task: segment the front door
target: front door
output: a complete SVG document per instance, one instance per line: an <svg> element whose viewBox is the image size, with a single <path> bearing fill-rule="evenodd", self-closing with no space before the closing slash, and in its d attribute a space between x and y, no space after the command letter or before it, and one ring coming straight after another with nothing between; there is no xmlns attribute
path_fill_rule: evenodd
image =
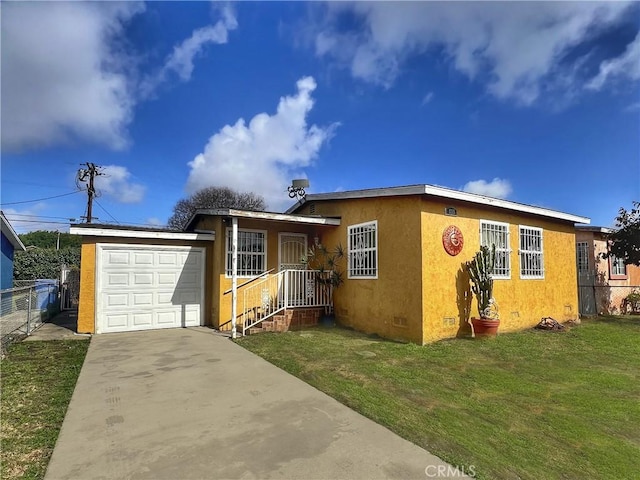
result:
<svg viewBox="0 0 640 480"><path fill-rule="evenodd" d="M293 271L306 270L307 267L303 260L307 253L307 235L296 233L279 233L279 270L293 270ZM303 305L305 292L304 278L302 275L291 272L288 277L287 305Z"/></svg>
<svg viewBox="0 0 640 480"><path fill-rule="evenodd" d="M307 253L307 238L306 234L290 233L279 233L279 270L281 271L287 269L302 270L306 270L306 265L303 260Z"/></svg>

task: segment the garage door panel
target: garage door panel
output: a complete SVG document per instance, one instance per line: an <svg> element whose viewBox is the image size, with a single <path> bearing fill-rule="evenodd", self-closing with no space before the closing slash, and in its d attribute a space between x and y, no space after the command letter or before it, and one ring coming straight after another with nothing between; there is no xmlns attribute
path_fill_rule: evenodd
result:
<svg viewBox="0 0 640 480"><path fill-rule="evenodd" d="M157 311L157 321L158 325L170 325L181 326L179 320L180 320L179 316L179 312L173 311Z"/></svg>
<svg viewBox="0 0 640 480"><path fill-rule="evenodd" d="M204 249L197 247L156 247L140 245L99 245L102 254L98 255L98 285L100 293L96 313L98 333L117 332L201 325L204 308Z"/></svg>
<svg viewBox="0 0 640 480"><path fill-rule="evenodd" d="M118 307L127 307L129 303L129 295L120 293L105 293L104 296L104 300L106 305L111 308Z"/></svg>
<svg viewBox="0 0 640 480"><path fill-rule="evenodd" d="M134 327L141 327L146 326L151 327L153 324L153 312L146 312L144 313L135 313L131 314L131 322Z"/></svg>
<svg viewBox="0 0 640 480"><path fill-rule="evenodd" d="M173 253L162 253L158 255L158 265L162 266L171 265L178 265L178 255L179 254L171 252Z"/></svg>
<svg viewBox="0 0 640 480"><path fill-rule="evenodd" d="M153 279L154 275L150 272L146 273L133 273L133 286L137 287L142 286L153 286Z"/></svg>
<svg viewBox="0 0 640 480"><path fill-rule="evenodd" d="M107 260L110 265L128 265L130 261L130 256L129 252L123 251L110 251L106 253Z"/></svg>
<svg viewBox="0 0 640 480"><path fill-rule="evenodd" d="M130 273L125 272L121 273L108 273L106 276L106 283L105 288L120 288L129 286L130 281L129 274Z"/></svg>
<svg viewBox="0 0 640 480"><path fill-rule="evenodd" d="M153 298L154 296L152 292L148 292L144 293L132 293L132 299L131 303L133 307L152 307L154 303Z"/></svg>
<svg viewBox="0 0 640 480"><path fill-rule="evenodd" d="M177 274L172 272L170 273L158 273L158 280L157 282L159 287L165 288L168 286L175 286L177 282Z"/></svg>
<svg viewBox="0 0 640 480"><path fill-rule="evenodd" d="M117 331L122 328L128 326L128 314L123 313L121 314L106 314L105 318L106 331Z"/></svg>
<svg viewBox="0 0 640 480"><path fill-rule="evenodd" d="M148 252L135 252L134 255L134 263L135 265L144 266L148 266L153 265L153 262L154 256L152 253Z"/></svg>

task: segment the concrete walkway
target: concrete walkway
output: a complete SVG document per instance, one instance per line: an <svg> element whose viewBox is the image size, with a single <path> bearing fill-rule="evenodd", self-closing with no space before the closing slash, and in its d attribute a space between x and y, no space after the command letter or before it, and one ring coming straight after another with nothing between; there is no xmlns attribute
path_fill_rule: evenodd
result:
<svg viewBox="0 0 640 480"><path fill-rule="evenodd" d="M228 339L205 327L119 334L98 335L93 338L47 472L45 479L252 479L256 478L325 479L430 478L425 472L444 471L448 466L435 456L360 415L310 386L245 350Z"/></svg>
<svg viewBox="0 0 640 480"><path fill-rule="evenodd" d="M29 336L24 339L24 341L60 340L83 339L87 339L91 335L77 335L77 310L68 310L61 312L40 326Z"/></svg>

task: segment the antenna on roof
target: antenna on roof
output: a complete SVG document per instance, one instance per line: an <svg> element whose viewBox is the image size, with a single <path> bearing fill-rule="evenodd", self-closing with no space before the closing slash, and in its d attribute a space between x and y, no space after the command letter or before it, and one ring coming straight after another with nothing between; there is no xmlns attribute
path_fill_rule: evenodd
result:
<svg viewBox="0 0 640 480"><path fill-rule="evenodd" d="M306 196L305 188L309 188L309 183L308 179L296 179L292 181L292 185L288 187L289 197L293 199L298 197L303 200Z"/></svg>

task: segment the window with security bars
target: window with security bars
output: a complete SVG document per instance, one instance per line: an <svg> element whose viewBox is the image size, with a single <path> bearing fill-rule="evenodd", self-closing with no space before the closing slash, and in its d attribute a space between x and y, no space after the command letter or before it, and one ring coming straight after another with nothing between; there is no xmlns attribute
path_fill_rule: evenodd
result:
<svg viewBox="0 0 640 480"><path fill-rule="evenodd" d="M481 220L481 234L480 242L481 246L491 247L492 245L496 245L496 255L493 278L509 279L511 272L510 266L509 227L508 223L494 222Z"/></svg>
<svg viewBox="0 0 640 480"><path fill-rule="evenodd" d="M247 277L259 275L266 271L266 231L246 230L238 229L237 256L237 276ZM232 276L232 229L226 229L226 276Z"/></svg>
<svg viewBox="0 0 640 480"><path fill-rule="evenodd" d="M577 265L578 273L587 273L589 268L588 261L588 242L577 242L576 247L576 251Z"/></svg>
<svg viewBox="0 0 640 480"><path fill-rule="evenodd" d="M520 238L520 276L525 279L544 278L543 245L542 229L534 227L520 226L519 230Z"/></svg>
<svg viewBox="0 0 640 480"><path fill-rule="evenodd" d="M354 225L348 227L348 278L377 278L378 272L378 254L377 221Z"/></svg>
<svg viewBox="0 0 640 480"><path fill-rule="evenodd" d="M622 259L618 258L613 255L609 256L611 276L614 277L626 277L627 275L626 265Z"/></svg>

